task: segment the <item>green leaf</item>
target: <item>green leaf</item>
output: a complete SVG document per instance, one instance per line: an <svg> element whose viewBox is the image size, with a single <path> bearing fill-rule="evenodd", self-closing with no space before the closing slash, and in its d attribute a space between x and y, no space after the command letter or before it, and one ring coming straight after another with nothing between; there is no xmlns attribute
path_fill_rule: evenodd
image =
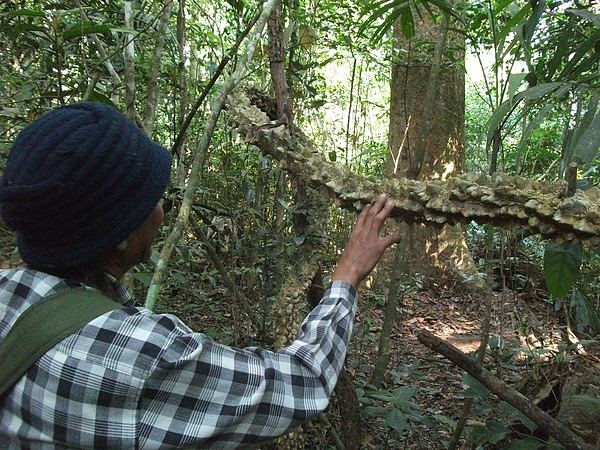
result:
<svg viewBox="0 0 600 450"><path fill-rule="evenodd" d="M410 21L414 21L411 10L409 19L407 11L403 11L407 5L417 8L420 6L428 10L430 16L432 16L431 9L427 9L428 3L435 5L445 14L452 16L460 20L460 14L448 0L430 0L426 3L420 2L411 2L407 0L381 0L373 2L364 2L362 14L364 19L358 31L361 34L372 27L374 27L374 32L370 39L373 43L381 40L392 27L395 21L400 17L401 23L401 30L406 35L405 31L410 32Z"/></svg>
<svg viewBox="0 0 600 450"><path fill-rule="evenodd" d="M586 41L577 46L577 47L573 53L569 47L567 56L570 58L565 63L563 68L558 77L558 79L575 79L582 76L587 70L597 71L598 54L595 50L596 41L600 40L600 30L588 37ZM566 40L569 35L567 35L563 32ZM591 89L593 92L594 88Z"/></svg>
<svg viewBox="0 0 600 450"><path fill-rule="evenodd" d="M86 100L95 102L107 104L114 107L118 109L117 105L108 97L105 95L96 91L93 91Z"/></svg>
<svg viewBox="0 0 600 450"><path fill-rule="evenodd" d="M505 438L510 432L508 428L496 421L490 421L484 426L467 427L465 430L466 437L468 442L474 444L495 443Z"/></svg>
<svg viewBox="0 0 600 450"><path fill-rule="evenodd" d="M18 9L20 10L10 11L0 14L0 15L5 16L15 16L20 17L18 16L27 17L45 17L46 15L45 11L40 11L25 9Z"/></svg>
<svg viewBox="0 0 600 450"><path fill-rule="evenodd" d="M369 394L369 397L387 402L391 402L391 398L390 394L386 391L382 391L384 392L374 392Z"/></svg>
<svg viewBox="0 0 600 450"><path fill-rule="evenodd" d="M375 417L385 417L391 409L387 408L381 407L376 407L368 406L370 407L366 407L361 410L361 414L363 415Z"/></svg>
<svg viewBox="0 0 600 450"><path fill-rule="evenodd" d="M495 443L503 439L510 433L510 429L509 429L499 422L491 420L487 423L485 427L487 434L487 441L491 443Z"/></svg>
<svg viewBox="0 0 600 450"><path fill-rule="evenodd" d="M573 156L580 159L583 163L592 163L600 154L600 114L596 114L581 136L578 140L573 151Z"/></svg>
<svg viewBox="0 0 600 450"><path fill-rule="evenodd" d="M511 102L515 94L525 78L527 77L528 73L511 73L508 77L508 97Z"/></svg>
<svg viewBox="0 0 600 450"><path fill-rule="evenodd" d="M514 13L514 14L498 34L495 41L499 41L503 39L512 31L513 31L514 27L518 25L531 9L531 3L527 2L524 7ZM515 4L512 1L510 4L511 5Z"/></svg>
<svg viewBox="0 0 600 450"><path fill-rule="evenodd" d="M473 377L467 373L464 373L462 377L462 381L468 388L464 395L467 398L476 398L481 397L485 398L489 395L489 391L486 387Z"/></svg>
<svg viewBox="0 0 600 450"><path fill-rule="evenodd" d="M413 387L402 386L392 392L391 401L395 406L399 406L399 405L409 401L415 393L417 389Z"/></svg>
<svg viewBox="0 0 600 450"><path fill-rule="evenodd" d="M522 160L523 153L529 139L534 131L538 129L540 125L546 117L548 113L556 108L555 103L550 103L542 108L531 121L530 120L522 134L520 142L516 152L516 156L517 170L520 170L523 161Z"/></svg>
<svg viewBox="0 0 600 450"><path fill-rule="evenodd" d="M595 412L600 413L600 399L586 395L574 395L568 398L571 402L575 401L581 404L588 404L587 408L591 411Z"/></svg>
<svg viewBox="0 0 600 450"><path fill-rule="evenodd" d="M515 96L515 100L518 101L525 98L532 99L536 99L541 97L549 93L558 89L564 83L560 82L551 82L537 85L526 89L520 92Z"/></svg>
<svg viewBox="0 0 600 450"><path fill-rule="evenodd" d="M284 200L280 198L276 198L277 202L282 206L283 206L284 209L289 211L290 209L290 205Z"/></svg>
<svg viewBox="0 0 600 450"><path fill-rule="evenodd" d="M592 21L599 29L600 27L600 14L595 14L583 9L580 10L576 9L572 9L571 8L564 10L568 13L570 13L578 16L584 19Z"/></svg>
<svg viewBox="0 0 600 450"><path fill-rule="evenodd" d="M399 410L394 408L386 415L385 420L386 424L390 427L394 429L398 435L402 434L406 430L407 426L407 419L406 415Z"/></svg>
<svg viewBox="0 0 600 450"><path fill-rule="evenodd" d="M538 428L537 424L530 419L519 410L505 401L500 402L500 406L502 410L507 417L510 417L514 415L518 417L519 419L528 430L532 432Z"/></svg>
<svg viewBox="0 0 600 450"><path fill-rule="evenodd" d="M11 36L15 37L22 34L31 36L34 39L39 39L43 37L49 39L49 32L44 27L31 24L19 24L19 25L12 27L10 32Z"/></svg>
<svg viewBox="0 0 600 450"><path fill-rule="evenodd" d="M415 34L415 27L414 18L410 6L403 6L400 11L400 24L401 30L403 34L407 39L411 39Z"/></svg>
<svg viewBox="0 0 600 450"><path fill-rule="evenodd" d="M486 127L488 130L488 137L487 144L488 148L491 143L494 132L503 125L507 116L511 114L516 105L522 100L526 98L531 99L537 99L560 88L564 84L561 82L551 82L537 85L526 89L515 94L513 98L506 101L499 105L487 122Z"/></svg>
<svg viewBox="0 0 600 450"><path fill-rule="evenodd" d="M562 298L570 291L578 277L583 257L583 248L581 243L576 244L568 243L558 244L552 240L546 247L544 257L544 274L548 290L555 297Z"/></svg>
<svg viewBox="0 0 600 450"><path fill-rule="evenodd" d="M106 25L87 24L83 25L74 25L71 29L65 30L62 34L63 39L67 40L91 34L101 34L110 32L110 28Z"/></svg>
<svg viewBox="0 0 600 450"><path fill-rule="evenodd" d="M434 419L443 424L448 425L453 428L456 426L456 421L446 416L442 415L433 415Z"/></svg>
<svg viewBox="0 0 600 450"><path fill-rule="evenodd" d="M513 440L509 442L505 445L503 447L504 450L536 450L542 448L544 445L544 443L537 440L537 439L529 437L523 439Z"/></svg>
<svg viewBox="0 0 600 450"><path fill-rule="evenodd" d="M135 279L140 282L141 282L144 287L149 287L151 284L151 282L153 274L148 272L137 272L133 274L134 279Z"/></svg>
<svg viewBox="0 0 600 450"><path fill-rule="evenodd" d="M595 330L600 330L600 319L596 310L595 304L585 296L577 289L573 287L570 305L575 311L575 320L577 324L577 328L580 333L588 326Z"/></svg>

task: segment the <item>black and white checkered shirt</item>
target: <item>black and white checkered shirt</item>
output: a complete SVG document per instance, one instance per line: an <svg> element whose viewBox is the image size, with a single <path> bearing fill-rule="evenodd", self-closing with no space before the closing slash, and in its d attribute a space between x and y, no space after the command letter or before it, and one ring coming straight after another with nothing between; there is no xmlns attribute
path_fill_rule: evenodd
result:
<svg viewBox="0 0 600 450"><path fill-rule="evenodd" d="M289 347L273 352L258 348L235 349L216 343L203 334L193 332L173 315L157 314L135 305L121 284L114 281L124 308L104 314L58 344L39 359L5 397L4 407L0 412L0 449L98 448L107 449L229 448L248 446L277 436L317 414L326 407L344 360L356 308L356 291L349 283L335 281L328 288L322 301L304 320L297 339ZM64 280L33 270L12 269L0 271L0 341L5 337L10 327L25 309L45 296L70 287Z"/></svg>

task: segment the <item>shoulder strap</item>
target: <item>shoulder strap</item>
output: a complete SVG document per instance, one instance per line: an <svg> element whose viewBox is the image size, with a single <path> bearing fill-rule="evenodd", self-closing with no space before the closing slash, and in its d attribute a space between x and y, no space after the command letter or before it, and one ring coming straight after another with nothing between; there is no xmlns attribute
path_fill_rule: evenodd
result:
<svg viewBox="0 0 600 450"><path fill-rule="evenodd" d="M123 306L101 293L83 288L76 288L58 292L42 299L25 310L17 319L0 345L0 397L4 394L42 355L62 340L77 331L97 317L112 310L123 308Z"/></svg>

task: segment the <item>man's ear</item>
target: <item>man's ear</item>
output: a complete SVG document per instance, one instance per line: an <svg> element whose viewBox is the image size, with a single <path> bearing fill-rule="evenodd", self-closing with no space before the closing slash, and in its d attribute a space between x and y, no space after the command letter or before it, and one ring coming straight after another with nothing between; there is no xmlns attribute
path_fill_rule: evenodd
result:
<svg viewBox="0 0 600 450"><path fill-rule="evenodd" d="M121 251L125 251L128 245L128 243L127 239L126 239L122 241L116 246L117 250Z"/></svg>

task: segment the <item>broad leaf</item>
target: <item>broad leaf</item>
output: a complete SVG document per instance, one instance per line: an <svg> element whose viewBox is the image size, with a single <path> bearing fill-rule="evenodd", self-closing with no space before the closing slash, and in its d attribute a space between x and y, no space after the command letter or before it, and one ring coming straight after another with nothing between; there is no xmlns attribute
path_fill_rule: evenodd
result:
<svg viewBox="0 0 600 450"><path fill-rule="evenodd" d="M74 25L71 29L65 30L62 34L63 39L67 40L86 35L93 34L102 34L110 32L110 28L106 25L100 25L85 23L87 24Z"/></svg>
<svg viewBox="0 0 600 450"><path fill-rule="evenodd" d="M19 9L21 10L10 11L0 14L4 16L29 17L44 17L46 16L46 12L26 9Z"/></svg>
<svg viewBox="0 0 600 450"><path fill-rule="evenodd" d="M511 102L515 94L525 78L529 74L525 73L511 73L508 77L508 97Z"/></svg>
<svg viewBox="0 0 600 450"><path fill-rule="evenodd" d="M600 114L596 114L581 136L578 140L573 151L573 156L585 163L592 163L600 154Z"/></svg>
<svg viewBox="0 0 600 450"><path fill-rule="evenodd" d="M462 382L469 388L462 394L466 398L487 398L490 392L485 386L469 374L465 372L462 377Z"/></svg>
<svg viewBox="0 0 600 450"><path fill-rule="evenodd" d="M555 104L550 103L542 108L530 122L527 125L521 137L519 145L517 149L516 156L517 170L520 170L522 163L522 156L529 139L532 134L541 124L545 119L547 115L551 110L555 108Z"/></svg>
<svg viewBox="0 0 600 450"><path fill-rule="evenodd" d="M407 427L407 419L406 415L399 410L394 408L386 415L385 420L386 424L397 432L398 435L400 435L404 432Z"/></svg>
<svg viewBox="0 0 600 450"><path fill-rule="evenodd" d="M545 83L528 88L515 94L513 99L503 102L494 112L486 124L488 131L487 147L491 144L492 138L495 131L504 124L506 118L520 101L526 98L531 99L537 99L560 88L564 84L560 82L554 82L550 83Z"/></svg>
<svg viewBox="0 0 600 450"><path fill-rule="evenodd" d="M399 406L401 404L409 401L416 392L417 389L413 387L402 386L392 392L391 401L395 406Z"/></svg>
<svg viewBox="0 0 600 450"><path fill-rule="evenodd" d="M491 443L495 443L502 440L510 433L510 429L509 429L500 423L496 421L492 420L486 424L485 428L487 432L487 441Z"/></svg>
<svg viewBox="0 0 600 450"><path fill-rule="evenodd" d="M551 240L546 247L544 257L544 274L549 292L554 296L558 298L564 297L572 288L578 276L583 257L583 248L581 243L576 244L568 243L559 244Z"/></svg>
<svg viewBox="0 0 600 450"><path fill-rule="evenodd" d="M577 328L580 333L584 331L585 328L589 326L595 330L600 330L600 319L596 311L595 304L577 289L573 287L570 305L575 311L575 320L577 324Z"/></svg>
<svg viewBox="0 0 600 450"><path fill-rule="evenodd" d="M516 26L521 22L531 9L531 3L527 2L524 7L517 11L511 12L512 16L500 31L495 39L498 41L505 38L514 28ZM514 5L514 3L510 1L509 5Z"/></svg>
<svg viewBox="0 0 600 450"><path fill-rule="evenodd" d="M400 11L400 24L401 30L403 34L407 39L411 39L415 34L415 24L412 12L410 6L403 6Z"/></svg>
<svg viewBox="0 0 600 450"><path fill-rule="evenodd" d="M502 410L507 417L514 415L516 415L524 426L531 432L535 431L538 427L538 425L525 415L519 410L512 405L504 401L500 402L500 406Z"/></svg>
<svg viewBox="0 0 600 450"><path fill-rule="evenodd" d="M364 415L374 417L384 417L388 414L390 410L389 408L379 407L374 407L368 406L370 407L366 407L361 410L361 414Z"/></svg>

